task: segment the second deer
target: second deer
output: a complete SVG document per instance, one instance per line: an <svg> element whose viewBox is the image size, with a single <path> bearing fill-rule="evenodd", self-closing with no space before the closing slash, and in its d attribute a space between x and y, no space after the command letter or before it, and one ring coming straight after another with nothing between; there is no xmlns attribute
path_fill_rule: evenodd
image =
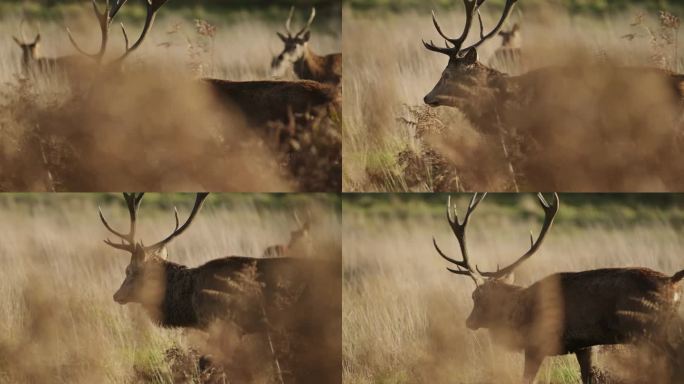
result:
<svg viewBox="0 0 684 384"><path fill-rule="evenodd" d="M42 41L41 34L37 33L33 41L28 41L25 36L22 22L20 27L21 37L11 36L22 51L21 62L21 66L22 72L25 76L58 73L64 74L72 78L80 69L85 68L88 64L83 58L77 55L72 55L56 57L51 57L43 56L41 51Z"/></svg>
<svg viewBox="0 0 684 384"><path fill-rule="evenodd" d="M290 232L290 238L287 244L280 244L267 247L263 252L262 257L283 257L288 256L292 253L298 251L300 247L306 247L305 243L309 241L309 236L310 226L308 220L302 223L295 214L295 221L297 222L298 228Z"/></svg>
<svg viewBox="0 0 684 384"><path fill-rule="evenodd" d="M472 295L474 307L465 324L471 330L488 329L493 340L513 350L525 352L524 383L533 383L544 357L574 353L580 365L582 383L592 383L592 347L601 345L624 344L647 339L667 354L670 348L666 338L666 325L676 320L677 309L681 301L684 269L671 276L645 268L609 268L576 272L564 272L551 275L527 287L511 284L513 271L540 249L559 209L559 197L555 193L551 204L539 193L538 200L545 216L541 231L536 240L531 236L531 248L510 265L492 272L482 271L470 262L466 241L466 229L471 215L487 194L474 194L461 223L449 200L446 215L450 226L460 246L462 258L458 260L446 255L433 239L434 247L441 257L454 265L446 269L456 275L469 277L476 285Z"/></svg>
<svg viewBox="0 0 684 384"><path fill-rule="evenodd" d="M342 53L337 53L321 56L313 52L309 45L309 41L311 36L310 27L316 15L315 8L312 8L309 18L305 26L294 35L290 28L294 12L294 7L292 7L288 18L285 24L287 35L277 32L277 34L284 44L284 50L277 56L273 60L271 65L273 77L281 77L287 68L292 67L295 73L299 78L337 85L341 82L342 72Z"/></svg>
<svg viewBox="0 0 684 384"><path fill-rule="evenodd" d="M502 30L497 34L502 38L501 45L489 60L489 65L510 74L518 74L522 73L524 69L522 63L522 35L520 25L521 24L515 23L510 30Z"/></svg>

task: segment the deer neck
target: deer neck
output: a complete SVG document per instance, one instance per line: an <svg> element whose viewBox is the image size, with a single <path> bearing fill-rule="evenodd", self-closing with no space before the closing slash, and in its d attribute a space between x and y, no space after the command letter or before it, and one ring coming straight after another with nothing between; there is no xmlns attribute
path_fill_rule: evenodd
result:
<svg viewBox="0 0 684 384"><path fill-rule="evenodd" d="M27 51L29 50L24 50L22 54L22 63L24 67L25 68L29 67L33 62L35 59L31 52Z"/></svg>
<svg viewBox="0 0 684 384"><path fill-rule="evenodd" d="M198 322L196 314L192 304L192 300L194 289L194 277L192 270L182 265L167 261L163 261L163 266L165 282L164 294L160 305L156 308L157 312L157 319L160 324L166 327L191 327L196 326Z"/></svg>
<svg viewBox="0 0 684 384"><path fill-rule="evenodd" d="M504 102L506 101L509 94L508 85L508 75L481 64L479 64L476 85L471 88L469 96L462 98L462 102L458 107L470 121L478 124L483 132L488 133L494 133L499 131L496 129L497 117Z"/></svg>
<svg viewBox="0 0 684 384"><path fill-rule="evenodd" d="M528 297L525 288L511 285L508 291L502 294L498 301L501 305L499 312L500 315L496 322L489 327L489 332L498 343L512 350L520 350L524 347L527 336L527 324L531 315L531 307L527 305Z"/></svg>
<svg viewBox="0 0 684 384"><path fill-rule="evenodd" d="M301 58L297 60L294 64L295 73L301 78L317 78L320 74L321 60L322 58L313 52L307 43L304 48L304 53Z"/></svg>

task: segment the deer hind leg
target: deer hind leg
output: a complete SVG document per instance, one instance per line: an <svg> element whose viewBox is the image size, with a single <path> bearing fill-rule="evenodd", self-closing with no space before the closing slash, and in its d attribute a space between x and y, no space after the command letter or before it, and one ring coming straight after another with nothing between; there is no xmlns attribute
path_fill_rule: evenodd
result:
<svg viewBox="0 0 684 384"><path fill-rule="evenodd" d="M593 355L591 347L587 348L581 349L575 352L580 368L581 376L583 384L592 384L593 380L592 369Z"/></svg>

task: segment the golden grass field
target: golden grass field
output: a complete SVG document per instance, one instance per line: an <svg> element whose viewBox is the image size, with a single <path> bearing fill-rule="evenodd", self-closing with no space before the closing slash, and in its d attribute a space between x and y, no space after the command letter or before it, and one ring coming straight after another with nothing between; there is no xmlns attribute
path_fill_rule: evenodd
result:
<svg viewBox="0 0 684 384"><path fill-rule="evenodd" d="M432 236L446 253L459 258L457 243L444 217L444 205L424 202L421 198L382 195L358 200L344 199L343 236L343 382L356 384L369 383L519 383L522 377L523 353L508 352L495 344L486 331L469 331L465 326L465 320L472 308L471 294L474 288L470 279L453 275L445 269L447 263L439 257L432 245ZM617 201L594 205L590 203L564 205L562 194L560 212L540 251L516 271L516 283L525 286L555 272L576 271L606 267L641 266L672 274L684 268L682 226L683 211L681 207L661 208ZM491 194L480 206L471 220L467 237L471 261L487 271L507 265L528 250L530 229L537 235L541 224L541 212L532 195L526 196L516 205L499 205L497 196ZM651 379L653 372L626 349L603 349L598 355L598 365L620 383L641 383ZM578 363L572 356L547 358L537 378L540 383L580 383ZM468 201L463 197L456 199L462 214Z"/></svg>
<svg viewBox="0 0 684 384"><path fill-rule="evenodd" d="M19 4L14 12L5 12L0 26L0 66L0 133L3 137L0 164L19 163L22 167L0 171L0 190L63 191L138 190L307 191L339 190L340 118L331 115L317 126L302 124L302 133L282 144L268 127L248 126L232 108L213 99L197 80L206 77L238 81L270 80L270 60L284 48L275 31L283 30L288 8L270 12L228 11L219 14L163 8L143 45L126 60L126 72L96 76L89 70L82 71L69 87L62 75L44 75L21 80L21 51L10 36L21 37L21 23L24 19L25 40L32 41L38 31L42 34L41 51L44 57L57 57L77 54L68 39L65 27L69 27L82 47L89 52L96 52L100 43L99 27L88 4L56 6L46 17L24 16ZM341 43L341 20L334 10L321 9L312 27L311 48L322 54L339 52ZM123 21L132 40L137 39L144 20L144 10L132 3L125 6L112 25L106 62L123 53L124 41L118 23ZM303 22L305 9L299 9L292 28ZM98 179L101 172L110 174L107 180ZM323 169L314 177L309 168ZM205 164L198 170L188 163ZM176 168L174 176L167 173L170 167ZM295 164L291 156L303 157ZM302 153L294 153L296 144ZM290 73L284 80L295 79Z"/></svg>
<svg viewBox="0 0 684 384"><path fill-rule="evenodd" d="M447 57L427 50L422 46L421 39L443 43L433 26L429 10L394 12L366 11L344 8L345 91L343 191L450 191L467 190L512 191L509 168L492 160L502 150L499 144L487 146L477 128L456 109L447 107L429 108L423 104L423 97L435 86L448 61ZM583 61L610 60L618 65L635 66L653 66L676 71L683 69L681 58L681 39L667 43L659 37L658 13L634 9L598 16L587 14L570 14L565 8L543 7L526 7L519 2L504 29L516 22L521 23L524 67L499 65L496 69L514 75L533 69L553 65L582 65ZM454 35L461 31L464 20L460 1L446 8L436 8L437 17L447 34ZM632 180L605 191L666 190L657 180ZM494 37L478 49L480 62L487 64L502 40ZM562 190L597 191L591 180L571 181ZM493 7L483 10L485 24L489 29L500 16ZM480 171L479 177L468 184L462 181L464 169L471 173ZM591 127L589 133L580 139L584 148L595 141L591 137ZM558 95L559 100L580 100L581 94ZM636 158L634 148L619 154L622 159ZM564 128L563 121L550 121L549 127ZM600 146L593 152L597 157L610 150ZM638 14L644 15L639 25L633 25ZM618 133L622 126L616 122L612 128ZM655 128L651 127L644 134L652 136ZM474 26L469 41L478 34ZM614 99L624 108L625 99ZM656 35L654 40L646 27ZM632 41L624 36L634 34ZM619 144L609 148L613 152ZM581 127L569 126L575 131Z"/></svg>
<svg viewBox="0 0 684 384"><path fill-rule="evenodd" d="M56 194L50 195L0 195L0 259L3 265L0 280L0 383L201 383L198 373L192 369L175 367L166 355L173 348L187 354L190 348L202 348L205 338L201 332L178 329L162 329L151 323L144 311L135 305L120 306L111 297L121 284L130 256L101 242L110 235L98 219L97 206L101 205L111 224L119 228L128 228L128 214L119 195ZM339 207L335 199L324 195L294 195L278 199L265 195L212 195L190 228L169 246L169 260L194 267L213 259L233 255L259 257L266 246L286 243L292 230L297 226L292 214L310 212L315 224L312 229L312 256L318 258L339 257L340 236ZM172 205L177 204L182 219L189 213L193 195L162 196L151 194L142 202L139 235L147 243L158 241L173 228ZM268 356L264 356L263 337L244 337L237 346L235 358L262 365L263 371L254 383L273 383L273 374Z"/></svg>

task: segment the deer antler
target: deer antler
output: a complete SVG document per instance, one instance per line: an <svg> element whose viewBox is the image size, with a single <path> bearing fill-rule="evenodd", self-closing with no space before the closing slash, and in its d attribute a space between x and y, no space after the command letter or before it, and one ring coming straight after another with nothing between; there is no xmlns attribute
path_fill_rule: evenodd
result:
<svg viewBox="0 0 684 384"><path fill-rule="evenodd" d="M91 0L96 17L100 26L102 38L100 48L98 52L94 54L90 54L84 51L75 40L69 28L67 28L67 32L69 39L78 52L95 60L98 64L101 63L106 51L109 38L109 32L112 21L121 8L129 0L116 0L116 4L110 8L110 0L105 0L105 10L101 12L96 0ZM134 51L140 47L152 26L156 17L158 10L169 0L145 0L147 9L145 21L141 34L134 44L130 46L129 37L122 22L121 27L125 42L125 52L120 56L109 64L117 64L121 62Z"/></svg>
<svg viewBox="0 0 684 384"><path fill-rule="evenodd" d="M112 64L121 62L131 53L140 47L146 37L154 22L158 11L168 0L146 0L147 7L146 18L142 31L137 41L129 48L129 37L122 22L121 27L125 42L125 53L121 56L112 62Z"/></svg>
<svg viewBox="0 0 684 384"><path fill-rule="evenodd" d="M472 25L472 23L475 12L484 1L485 0L463 0L466 16L466 22L461 36L457 38L450 38L443 32L436 18L434 10L432 12L432 20L435 27L440 36L444 38L446 42L444 49L435 45L432 40L428 43L423 40L424 46L429 50L449 55L451 56L456 54L461 51L461 47L467 38ZM454 45L450 48L449 44Z"/></svg>
<svg viewBox="0 0 684 384"><path fill-rule="evenodd" d="M506 20L509 16L515 4L518 0L507 0L503 10L502 15L500 19L495 28L485 35L484 32L484 25L478 9L478 17L480 25L480 37L479 41L474 44L469 46L462 51L464 51L479 47L481 44L495 36L496 36L503 26Z"/></svg>
<svg viewBox="0 0 684 384"><path fill-rule="evenodd" d="M145 193L123 193L129 212L130 220L130 225L128 233L125 234L114 229L109 225L102 212L101 208L98 208L100 218L106 228L113 234L121 239L121 243L116 243L108 239L103 242L115 248L131 252L133 252L135 245L136 222L137 218L137 213L144 194Z"/></svg>
<svg viewBox="0 0 684 384"><path fill-rule="evenodd" d="M312 7L310 15L308 20L306 24L294 37L298 37L305 33L310 27L316 15L316 12L315 7Z"/></svg>
<svg viewBox="0 0 684 384"><path fill-rule="evenodd" d="M315 7L312 7L310 15L308 20L304 27L300 30L293 36L291 30L291 24L294 14L295 9L293 5L290 9L289 15L287 19L285 24L285 28L289 38L296 38L300 36L307 31L310 27L316 15Z"/></svg>
<svg viewBox="0 0 684 384"><path fill-rule="evenodd" d="M110 26L113 19L120 9L128 0L118 0L114 6L110 8L110 0L105 0L105 10L101 12L97 3L97 0L91 0L94 12L99 24L101 31L101 44L98 52L94 54L90 54L83 50L76 41L71 31L68 27L66 29L69 40L78 52L100 63L105 54L107 45L108 43Z"/></svg>
<svg viewBox="0 0 684 384"><path fill-rule="evenodd" d="M484 25L481 17L480 10L481 6L486 0L463 0L466 10L466 21L463 32L459 38L449 38L442 30L436 19L434 11L432 13L432 17L433 23L438 32L446 41L446 47L438 47L431 41L428 43L423 40L424 46L429 50L451 56L459 55L461 53L478 47L487 40L496 35L503 26L505 21L511 13L513 7L517 0L507 0L501 17L498 23L493 30L486 34L484 32ZM465 48L461 48L467 38L471 28L476 12L480 27L480 37L479 41L472 45Z"/></svg>
<svg viewBox="0 0 684 384"><path fill-rule="evenodd" d="M557 193L554 193L554 199L552 204L549 204L541 193L537 193L538 200L545 214L544 222L538 238L534 240L532 233L530 233L530 239L531 245L528 251L514 262L508 266L502 269L497 268L497 271L493 272L482 272L476 267L477 271L483 276L491 278L500 278L510 274L526 260L532 256L540 247L547 233L551 226L559 208L559 197Z"/></svg>
<svg viewBox="0 0 684 384"><path fill-rule="evenodd" d="M458 215L455 206L452 207L450 197L448 198L446 212L446 216L453 233L458 240L462 256L462 260L456 260L446 255L439 247L433 236L433 245L440 256L446 260L456 265L457 269L447 268L450 272L459 275L463 275L471 277L477 286L483 281L482 277L477 269L471 267L469 260L465 237L466 229L468 223L471 215L482 200L486 197L486 193L480 194L476 193L472 197L467 209L463 222L459 223ZM453 208L453 220L451 211Z"/></svg>
<svg viewBox="0 0 684 384"><path fill-rule="evenodd" d="M174 208L175 220L175 227L172 233L164 239L150 246L144 248L149 251L161 249L163 247L176 237L184 232L192 223L195 217L201 208L205 200L209 193L197 193L194 205L192 210L188 218L184 224L179 227L178 211Z"/></svg>

